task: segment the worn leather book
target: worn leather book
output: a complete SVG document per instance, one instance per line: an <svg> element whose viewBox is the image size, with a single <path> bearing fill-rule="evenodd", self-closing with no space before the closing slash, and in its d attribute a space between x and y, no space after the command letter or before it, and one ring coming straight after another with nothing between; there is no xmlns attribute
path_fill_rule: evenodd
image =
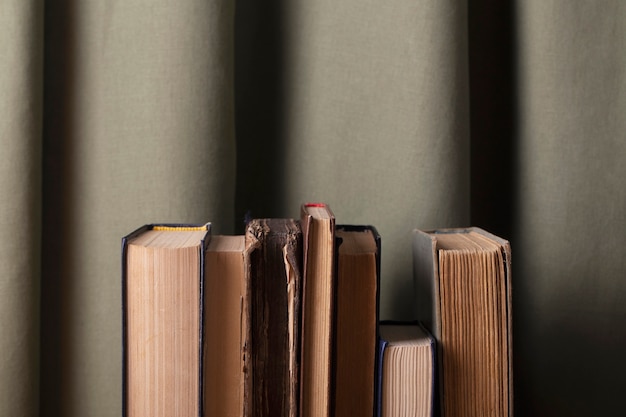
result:
<svg viewBox="0 0 626 417"><path fill-rule="evenodd" d="M513 406L511 287L511 250L509 242L478 228L414 231L413 246L417 317L436 338L437 344L439 399L436 403L443 417L471 416L492 417L513 416Z"/></svg>
<svg viewBox="0 0 626 417"><path fill-rule="evenodd" d="M244 415L255 417L297 417L299 412L301 297L302 235L299 222L291 219L254 219L246 227L246 245L250 252L250 281L249 290L251 311L250 366L249 395L244 406Z"/></svg>
<svg viewBox="0 0 626 417"><path fill-rule="evenodd" d="M376 409L375 388L377 369L377 355L379 308L381 239L375 228L371 226L338 225L336 229L336 235L338 243L337 256L336 334L334 400L333 409L335 417L372 416Z"/></svg>
<svg viewBox="0 0 626 417"><path fill-rule="evenodd" d="M203 310L203 289L205 250L210 240L210 225L146 225L122 239L122 295L123 317L123 417L165 417L180 415L201 417L203 413L202 382Z"/></svg>
<svg viewBox="0 0 626 417"><path fill-rule="evenodd" d="M335 218L329 207L322 203L309 203L301 206L301 224L303 235L303 297L301 360L301 400L300 417L327 417L331 415L332 376L333 363L332 357L334 337L335 277Z"/></svg>

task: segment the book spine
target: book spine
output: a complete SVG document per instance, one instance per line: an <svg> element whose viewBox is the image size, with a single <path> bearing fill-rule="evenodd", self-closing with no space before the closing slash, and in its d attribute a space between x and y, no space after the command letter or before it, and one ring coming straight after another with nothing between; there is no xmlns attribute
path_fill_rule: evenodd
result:
<svg viewBox="0 0 626 417"><path fill-rule="evenodd" d="M377 373L375 381L376 381L375 397L374 406L375 406L374 415L376 417L382 417L382 409L383 375L383 362L385 350L387 345L387 341L379 337L378 340L377 361L376 366L376 373Z"/></svg>
<svg viewBox="0 0 626 417"><path fill-rule="evenodd" d="M251 220L248 226L246 234L247 245L254 249L250 252L251 277L250 281L251 325L251 397L247 415L255 417L272 417L277 416L298 417L301 307L301 284L302 238L299 224L292 220L271 219Z"/></svg>

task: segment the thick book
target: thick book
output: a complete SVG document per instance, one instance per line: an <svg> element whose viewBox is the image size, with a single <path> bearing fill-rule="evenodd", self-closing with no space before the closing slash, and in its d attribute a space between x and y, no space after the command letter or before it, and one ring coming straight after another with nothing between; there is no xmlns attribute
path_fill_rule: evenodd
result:
<svg viewBox="0 0 626 417"><path fill-rule="evenodd" d="M250 283L249 288L251 313L250 364L251 370L250 381L251 393L245 405L244 415L255 417L298 417L299 405L301 299L302 237L301 229L298 221L291 219L253 219L246 227L246 245L250 252Z"/></svg>
<svg viewBox="0 0 626 417"><path fill-rule="evenodd" d="M204 401L206 417L243 417L245 398L249 393L247 383L249 371L248 358L250 331L249 323L250 319L248 297L249 273L249 262L244 236L227 236L217 235L212 237L206 252L205 272L204 309L205 334L204 355Z"/></svg>
<svg viewBox="0 0 626 417"><path fill-rule="evenodd" d="M445 417L470 416L513 416L513 404L511 288L511 248L509 242L479 228L414 231L413 254L417 312L417 317L436 338L437 344L439 399L436 404L440 409L440 414Z"/></svg>
<svg viewBox="0 0 626 417"><path fill-rule="evenodd" d="M337 255L336 324L335 368L334 401L333 408L335 417L373 416L376 408L375 395L376 389L379 306L381 246L381 239L376 229L371 226L338 225L336 229L336 236L338 244Z"/></svg>
<svg viewBox="0 0 626 417"><path fill-rule="evenodd" d="M210 225L148 225L140 228L122 239L123 377L123 407L122 412L124 417L164 417L178 415L202 417L203 413L202 382L203 310L203 294L205 251L210 239Z"/></svg>
<svg viewBox="0 0 626 417"><path fill-rule="evenodd" d="M379 378L380 400L379 417L432 417L434 409L435 377L435 338L418 322L400 322L382 321L379 326L380 338L380 371Z"/></svg>
<svg viewBox="0 0 626 417"><path fill-rule="evenodd" d="M321 203L310 203L301 205L301 225L303 236L303 273L302 318L300 413L300 417L327 417L331 415L332 384L332 355L334 339L334 328L333 323L335 296L335 218L328 205Z"/></svg>

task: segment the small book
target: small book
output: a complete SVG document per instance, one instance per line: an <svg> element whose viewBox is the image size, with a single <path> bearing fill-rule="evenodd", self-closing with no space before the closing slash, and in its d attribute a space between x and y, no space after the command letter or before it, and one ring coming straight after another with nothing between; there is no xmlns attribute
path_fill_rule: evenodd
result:
<svg viewBox="0 0 626 417"><path fill-rule="evenodd" d="M414 231L413 253L417 311L417 319L423 322L436 339L438 348L438 379L440 399L436 403L441 409L441 415L446 417L485 416L513 416L511 285L510 270L511 250L509 242L478 228Z"/></svg>
<svg viewBox="0 0 626 417"><path fill-rule="evenodd" d="M381 344L380 351L381 357L380 370L380 394L381 400L379 417L432 417L434 400L435 384L434 380L435 372L435 340L419 322L381 322L379 328Z"/></svg>
<svg viewBox="0 0 626 417"><path fill-rule="evenodd" d="M341 225L336 227L336 235L338 243L337 257L336 326L334 417L373 416L376 408L375 397L375 389L377 370L377 359L380 277L381 238L373 226L361 226Z"/></svg>
<svg viewBox="0 0 626 417"><path fill-rule="evenodd" d="M204 393L205 417L239 417L243 415L245 397L248 393L246 384L248 372L248 345L250 336L248 295L249 275L248 254L245 248L245 239L243 235L235 236L227 236L218 235L212 237L206 252L205 272L204 307L205 336L204 353Z"/></svg>
<svg viewBox="0 0 626 417"><path fill-rule="evenodd" d="M245 405L244 415L255 417L298 417L299 405L301 298L302 236L299 222L292 219L254 219L246 227L246 245L250 252L250 283L249 287L251 314L250 362L251 372L250 379L251 395Z"/></svg>
<svg viewBox="0 0 626 417"><path fill-rule="evenodd" d="M202 379L203 315L202 309L205 250L210 240L210 224L201 226L191 225L147 225L124 237L122 243L123 362L123 417L166 417L176 415L203 416Z"/></svg>
<svg viewBox="0 0 626 417"><path fill-rule="evenodd" d="M334 340L334 328L333 323L335 295L335 218L328 205L320 203L309 203L301 206L301 224L303 236L303 271L301 369L301 378L300 417L329 417L331 412L332 366L332 351Z"/></svg>

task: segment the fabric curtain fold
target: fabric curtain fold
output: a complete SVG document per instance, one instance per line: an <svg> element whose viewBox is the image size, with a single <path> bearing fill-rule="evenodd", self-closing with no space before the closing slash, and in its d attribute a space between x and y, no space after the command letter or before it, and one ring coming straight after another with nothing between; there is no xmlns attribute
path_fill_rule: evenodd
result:
<svg viewBox="0 0 626 417"><path fill-rule="evenodd" d="M227 2L205 2L135 1L129 2L71 1L49 4L46 10L46 65L44 207L42 297L42 408L46 415L104 416L121 414L121 326L120 247L121 237L145 223L203 223L216 218L215 233L232 232L235 158L233 92L233 46L234 4Z"/></svg>
<svg viewBox="0 0 626 417"><path fill-rule="evenodd" d="M276 5L282 30L287 38L282 44L265 44L262 48L239 51L241 62L258 63L265 55L274 56L280 47L280 84L273 87L280 97L262 95L269 87L246 80L255 77L253 64L238 69L244 79L236 81L240 98L260 97L261 102L250 101L238 102L238 211L251 214L297 217L300 203L313 200L329 203L339 221L375 225L384 238L382 284L381 314L392 319L412 315L411 230L416 227L447 227L469 223L469 136L467 38L467 8L455 1L428 2L397 1L390 7L353 1L340 3L301 1ZM259 35L252 24L254 3L239 2L240 13L246 24L238 30L239 45L250 45ZM249 126L259 119L271 126L266 132ZM261 29L261 37L272 39L273 26ZM280 117L269 123L275 110L280 108Z"/></svg>
<svg viewBox="0 0 626 417"><path fill-rule="evenodd" d="M593 3L579 2L573 7L567 2L536 2L521 2L518 11L518 56L519 137L516 149L517 167L515 240L517 335L516 361L519 366L519 400L525 415L569 415L614 414L620 409L618 387L624 386L626 365L619 352L626 348L626 336L621 329L625 312L626 286L623 278L626 267L625 237L626 223L626 65L624 50L626 36L625 5L620 2Z"/></svg>
<svg viewBox="0 0 626 417"><path fill-rule="evenodd" d="M2 53L0 68L0 149L2 161L0 165L0 228L3 238L0 251L0 415L38 415L39 359L39 320L41 221L42 132L43 62L43 1L8 1L0 4L0 26L2 30L0 37L0 49Z"/></svg>

